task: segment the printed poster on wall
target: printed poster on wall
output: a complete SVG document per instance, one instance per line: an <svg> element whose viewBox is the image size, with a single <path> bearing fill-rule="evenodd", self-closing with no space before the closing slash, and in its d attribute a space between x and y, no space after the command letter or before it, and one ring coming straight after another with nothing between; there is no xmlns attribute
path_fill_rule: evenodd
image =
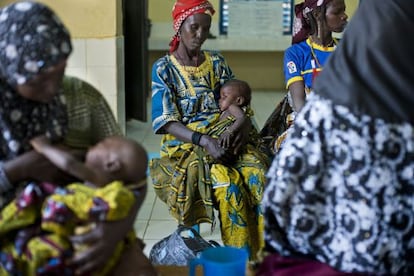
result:
<svg viewBox="0 0 414 276"><path fill-rule="evenodd" d="M228 37L240 37L247 38L245 37L272 39L285 35L289 35L291 33L292 11L292 0L228 0L228 22L227 33Z"/></svg>

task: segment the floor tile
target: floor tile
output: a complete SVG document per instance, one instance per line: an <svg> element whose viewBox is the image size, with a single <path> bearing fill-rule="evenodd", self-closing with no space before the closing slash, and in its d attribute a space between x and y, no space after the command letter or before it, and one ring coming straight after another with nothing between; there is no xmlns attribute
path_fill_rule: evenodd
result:
<svg viewBox="0 0 414 276"><path fill-rule="evenodd" d="M153 245L159 241L159 239L145 239L144 242L145 246L144 249L144 253L148 258L150 254L150 252L151 248L152 250Z"/></svg>
<svg viewBox="0 0 414 276"><path fill-rule="evenodd" d="M214 240L222 244L221 237L220 227L218 223L217 223L212 232L212 228L210 223L202 223L200 226L200 234L204 239L209 240Z"/></svg>
<svg viewBox="0 0 414 276"><path fill-rule="evenodd" d="M138 212L137 219L140 220L149 220L151 217L153 206L153 204L143 204L140 208Z"/></svg>
<svg viewBox="0 0 414 276"><path fill-rule="evenodd" d="M178 223L174 220L155 220L153 219L149 221L146 232L145 231L144 239L161 239L169 235L174 232L177 228Z"/></svg>
<svg viewBox="0 0 414 276"><path fill-rule="evenodd" d="M172 218L172 217L169 212L167 205L159 199L156 199L152 212L151 217L151 219L164 220L171 220Z"/></svg>
<svg viewBox="0 0 414 276"><path fill-rule="evenodd" d="M145 198L143 204L149 204L153 205L155 201L156 197L155 193L153 189L150 181L148 181L147 184L147 193Z"/></svg>
<svg viewBox="0 0 414 276"><path fill-rule="evenodd" d="M141 220L137 219L134 223L134 229L138 237L141 239L143 238L148 224L148 220Z"/></svg>

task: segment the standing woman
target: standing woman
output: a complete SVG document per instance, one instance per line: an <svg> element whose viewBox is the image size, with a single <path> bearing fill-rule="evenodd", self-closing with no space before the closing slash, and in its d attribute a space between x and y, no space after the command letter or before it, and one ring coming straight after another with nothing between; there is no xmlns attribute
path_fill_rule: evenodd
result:
<svg viewBox="0 0 414 276"><path fill-rule="evenodd" d="M347 16L345 12L345 5L344 0L307 0L295 6L295 19L293 24L292 37L292 45L286 49L284 57L284 71L286 87L288 90L288 96L283 101L289 101L290 107L282 110L294 112L281 116L286 122L287 128L293 123L295 114L301 110L305 102L307 96L312 90L313 82L315 78L322 70L323 66L330 55L335 49L338 43L337 39L332 36L332 32L342 32L347 24ZM276 140L274 149L275 153L286 137L286 132L283 132L279 137L274 137ZM272 114L265 125L270 124L276 124L276 122L272 122L272 118L281 114ZM278 136L279 133L274 133Z"/></svg>
<svg viewBox="0 0 414 276"><path fill-rule="evenodd" d="M156 134L163 134L161 145L161 158L151 160L150 171L156 193L168 206L171 214L182 224L189 226L204 222L214 223L213 209L218 207L222 239L223 244L247 249L252 259L256 258L256 254L263 245L263 217L260 206L265 179L264 175L268 167L268 160L253 144L247 143L251 126L249 119L240 132L233 135L235 150L220 147L217 137L231 124L231 119L220 122L220 110L218 102L220 86L234 76L222 55L217 52L201 50L210 30L211 20L214 10L211 4L204 0L177 0L173 9L174 29L176 33L171 41L170 53L155 62L152 71L152 111L153 129ZM217 162L227 166L214 166Z"/></svg>

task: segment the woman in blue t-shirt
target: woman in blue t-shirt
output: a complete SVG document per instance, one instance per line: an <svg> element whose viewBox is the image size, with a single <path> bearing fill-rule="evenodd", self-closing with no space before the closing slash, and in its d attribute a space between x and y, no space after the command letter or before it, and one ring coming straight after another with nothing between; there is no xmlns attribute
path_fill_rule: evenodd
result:
<svg viewBox="0 0 414 276"><path fill-rule="evenodd" d="M333 32L342 32L346 26L348 17L345 12L345 5L344 0L307 0L295 6L295 18L292 33L292 45L285 52L283 64L286 87L289 91L287 96L271 115L266 123L262 133L265 131L273 137L272 147L275 153L279 149L286 136L285 129L293 123L295 113L300 111L305 103L306 95L312 91L312 84L314 79L322 70L322 68L330 54L334 51L338 42L332 35ZM281 124L285 126L278 131L274 131L274 128ZM280 108L284 103L286 108Z"/></svg>

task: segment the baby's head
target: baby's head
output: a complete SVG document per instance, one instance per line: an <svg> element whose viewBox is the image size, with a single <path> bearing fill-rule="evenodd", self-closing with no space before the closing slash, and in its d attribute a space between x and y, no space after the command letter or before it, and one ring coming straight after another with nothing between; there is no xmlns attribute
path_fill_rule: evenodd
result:
<svg viewBox="0 0 414 276"><path fill-rule="evenodd" d="M140 144L133 140L122 136L112 136L107 138L106 138L91 148L89 150L86 156L85 164L90 168L101 173L108 183L112 181L119 180L125 182L126 184L131 183L136 183L146 178L147 165L148 161L146 151Z"/></svg>
<svg viewBox="0 0 414 276"><path fill-rule="evenodd" d="M249 105L251 100L251 89L247 82L241 80L235 79L231 79L233 80L229 80L223 84L220 90L220 98L219 103L221 111L223 111L227 109L229 105L234 104L238 106L243 107Z"/></svg>

